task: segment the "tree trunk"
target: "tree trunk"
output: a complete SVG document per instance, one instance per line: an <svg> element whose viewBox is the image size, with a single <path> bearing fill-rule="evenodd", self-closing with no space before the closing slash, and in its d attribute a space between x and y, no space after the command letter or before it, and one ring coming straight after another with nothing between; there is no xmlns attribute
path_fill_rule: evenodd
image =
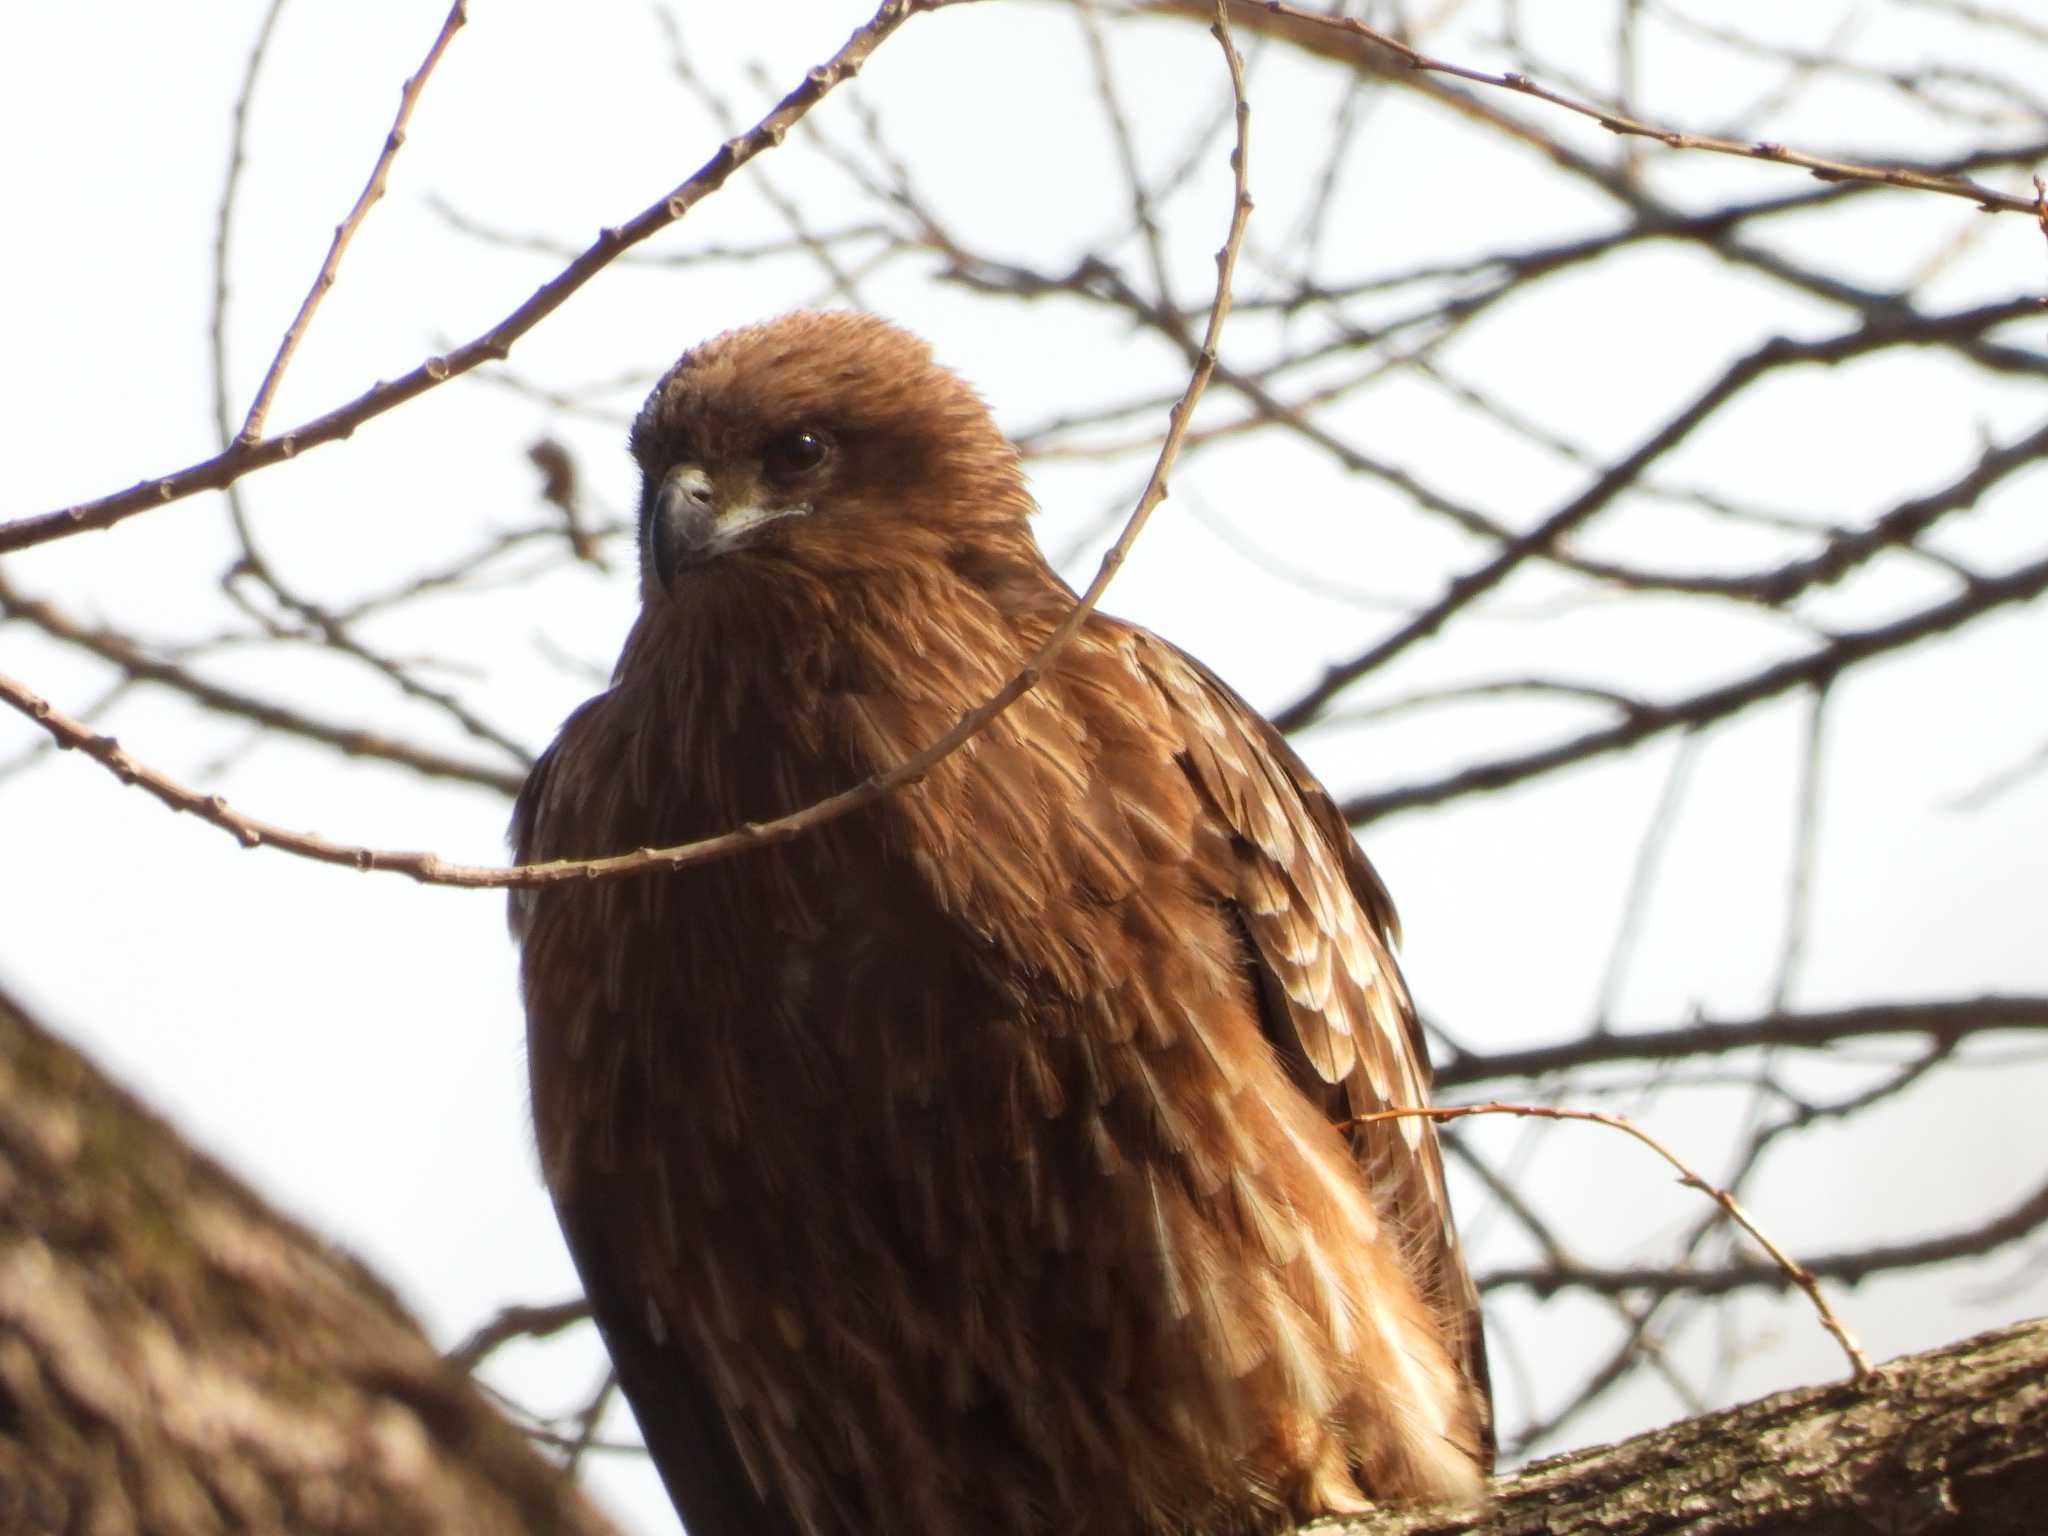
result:
<svg viewBox="0 0 2048 1536"><path fill-rule="evenodd" d="M277 1213L0 994L0 1533L80 1532L100 1536L210 1536L259 1531L308 1536L614 1536L612 1526L433 1347L374 1274Z"/></svg>

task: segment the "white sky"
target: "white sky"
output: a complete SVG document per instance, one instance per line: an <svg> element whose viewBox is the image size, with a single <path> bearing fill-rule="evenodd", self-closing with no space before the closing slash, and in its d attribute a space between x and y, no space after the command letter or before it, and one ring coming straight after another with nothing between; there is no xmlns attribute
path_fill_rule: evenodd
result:
<svg viewBox="0 0 2048 1536"><path fill-rule="evenodd" d="M530 1154L519 1012L500 900L251 854L69 757L0 780L0 976L203 1145L386 1273L445 1344L509 1300L554 1300L575 1286ZM10 236L0 247L1 517L83 499L207 456L212 446L206 346L213 232L233 98L261 7L243 0L208 10L108 1L22 10L0 36L0 105ZM550 272L547 260L455 237L427 203L580 246L684 179L719 137L666 73L666 43L643 6L528 4L475 5L272 416L279 426L317 413L498 319ZM2047 735L2039 609L1977 625L1941 649L1851 680L1836 709L1806 1004L2048 989L2042 901L2048 784L2038 778L1973 816L1947 803ZM1457 1036L1485 1048L1560 1037L1582 1026L1598 990L1635 850L1676 750L1669 741L1564 781L1373 829L1366 843L1403 906L1414 990ZM1281 561L1362 590L1424 592L1471 553L1323 463L1258 438L1190 466L1109 602L1206 658L1256 702L1277 704L1387 620L1249 568L1193 515L1199 502ZM928 194L976 243L1060 272L1124 216L1076 28L1057 6L991 5L916 21L862 77ZM315 595L359 593L536 514L526 442L561 432L614 509L633 494L618 425L567 422L521 395L463 382L247 483L267 550ZM245 401L382 140L398 93L441 19L436 5L288 6L256 102L233 258L232 392ZM1678 252L1579 273L1446 355L1507 399L1604 450L1631 443L1696 386L1710 361L1771 331L1825 335L1840 317ZM2040 393L1914 357L1795 377L1689 445L1668 470L1821 516L1848 516L1954 474L1981 441L2034 425ZM1777 951L1801 710L1779 706L1707 738L1619 1014L1648 1025L1762 1006ZM1926 1234L2010 1202L2042 1179L2041 1065L1962 1072L1846 1136L1804 1138L1753 1204L1795 1252ZM498 798L284 744L140 691L111 720L131 750L261 816L348 839L498 862L506 807ZM1378 107L1348 168L1333 269L1357 271L1605 225L1604 207L1519 157L1397 98ZM926 332L1014 427L1172 373L1162 352L1074 306L981 305L902 270L875 283L876 302ZM536 640L606 668L633 602L629 580L572 571L490 601L426 609L376 633L387 649L463 657L482 712L537 748L589 685L544 661ZM1564 623L1476 623L1397 672L1384 689L1548 667L1674 693L1794 644L1784 628L1610 606ZM586 291L517 349L522 375L557 390L661 367L692 340L816 295L813 273L792 263L742 272L618 272ZM9 579L82 615L166 635L223 623L224 512L202 498L6 562ZM1975 241L1929 302L2048 289L2039 232L1930 199L1899 198L1795 233L1815 264L1878 280L1961 236ZM1484 1146L1533 1148L1523 1179L1597 1260L1628 1260L1698 1214L1649 1157L1582 1127L1530 1142L1505 1125ZM1396 384L1351 428L1376 451L1516 521L1554 506L1576 477ZM1880 1356L2048 1309L2048 1284L2010 1253L1981 1271L1866 1286L1842 1305ZM752 117L746 60L787 85L839 43L865 7L679 6L700 66ZM1541 739L1570 718L1533 709L1312 736L1310 758L1340 790L1385 785L1470 756L1505 726ZM1274 60L1254 77L1254 237L1282 238L1335 97L1327 77ZM1154 165L1215 103L1219 63L1200 29L1154 26L1122 55ZM327 714L465 744L338 662L252 650L209 663L209 673ZM1748 1302L1727 1398L1827 1377L1839 1359L1801 1308ZM1943 148L1934 129L1885 96L1824 94L1779 126L1788 142ZM1653 55L1644 99L1706 127L1768 80L1700 51ZM1608 1324L1582 1300L1499 1309L1539 1384L1598 1352ZM535 1407L569 1406L601 1370L584 1332L503 1355L489 1379ZM1064 549L1142 477L1067 464L1039 474L1048 548ZM0 667L76 711L107 686L99 669L15 626L0 628ZM1641 517L1589 544L1669 566L1758 558L1731 534ZM2018 479L1949 546L1994 568L2039 545L2040 473ZM1801 182L1787 170L1684 156L1659 165L1659 188L1685 204ZM757 200L720 196L659 242L674 251L780 232ZM1712 1167L1740 1099L1705 1093L1644 1116ZM1863 623L1933 590L1920 572L1883 566L1813 611ZM592 1482L631 1530L671 1528L645 1465L604 1459ZM829 225L852 205L797 141L759 164ZM1219 159L1188 193L1215 211L1176 252L1182 294L1203 294L1225 207ZM1947 35L1886 10L1858 36L1866 57L1916 59ZM1572 1440L1623 1433L1681 1410L1651 1387L1589 1417ZM1605 33L1550 42L1597 74ZM1768 19L1777 6L1722 5L1723 25ZM842 141L858 135L839 99L819 119ZM36 738L0 719L0 760ZM1721 1340L1678 1341L1706 1361Z"/></svg>

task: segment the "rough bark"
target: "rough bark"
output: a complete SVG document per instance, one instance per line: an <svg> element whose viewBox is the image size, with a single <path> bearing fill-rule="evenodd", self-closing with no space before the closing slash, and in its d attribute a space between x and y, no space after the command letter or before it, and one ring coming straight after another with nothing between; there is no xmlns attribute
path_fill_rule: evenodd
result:
<svg viewBox="0 0 2048 1536"><path fill-rule="evenodd" d="M221 1536L256 1531L328 1536L617 1536L572 1485L440 1357L374 1274L278 1214L0 994L0 1533L89 1532L120 1536ZM2048 1529L2048 1320L2037 1320L1889 1364L1868 1381L1802 1389L1542 1463L1496 1481L1494 1506L1481 1521L1401 1510L1321 1528L1333 1536L1670 1536L2035 1535Z"/></svg>
<svg viewBox="0 0 2048 1536"><path fill-rule="evenodd" d="M614 1528L437 1352L374 1274L277 1213L0 994L0 1533L89 1532L96 1536L216 1536L259 1531L324 1536L610 1536Z"/></svg>
<svg viewBox="0 0 2048 1536"><path fill-rule="evenodd" d="M1330 1536L1582 1536L1920 1536L2038 1536L2048 1529L2048 1320L2040 1318L1887 1364L1866 1381L1795 1390L1676 1424L1618 1444L1579 1450L1496 1480L1493 1510L1479 1522L1410 1511L1323 1527Z"/></svg>

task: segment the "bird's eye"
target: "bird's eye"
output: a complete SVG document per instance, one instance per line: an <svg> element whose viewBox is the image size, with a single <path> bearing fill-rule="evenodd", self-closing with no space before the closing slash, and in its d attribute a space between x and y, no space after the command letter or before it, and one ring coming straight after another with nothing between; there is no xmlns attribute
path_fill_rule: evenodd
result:
<svg viewBox="0 0 2048 1536"><path fill-rule="evenodd" d="M810 429L794 429L777 434L763 445L762 454L763 466L771 477L780 480L793 480L821 468L833 450L830 439L824 433Z"/></svg>

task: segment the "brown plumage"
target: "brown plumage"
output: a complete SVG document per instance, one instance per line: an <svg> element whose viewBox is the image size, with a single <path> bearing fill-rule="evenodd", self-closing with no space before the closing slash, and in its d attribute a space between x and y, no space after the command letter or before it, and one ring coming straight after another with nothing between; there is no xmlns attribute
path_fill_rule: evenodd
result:
<svg viewBox="0 0 2048 1536"><path fill-rule="evenodd" d="M1414 1117L1343 1132L1333 1121L1427 1095L1426 1053L1392 955L1393 907L1330 800L1278 734L1207 670L1141 628L1094 616L1036 688L917 784L789 842L674 873L553 887L517 897L537 1133L547 1180L624 1387L691 1536L1248 1533L1383 1498L1477 1498L1491 1453L1479 1309L1453 1234L1433 1128ZM592 856L683 842L796 810L909 756L1011 677L1074 601L1035 547L1019 459L975 395L908 334L858 314L800 314L719 337L686 355L654 391L631 437L642 472L643 607L609 689L573 713L521 795L513 832L522 861Z"/></svg>

